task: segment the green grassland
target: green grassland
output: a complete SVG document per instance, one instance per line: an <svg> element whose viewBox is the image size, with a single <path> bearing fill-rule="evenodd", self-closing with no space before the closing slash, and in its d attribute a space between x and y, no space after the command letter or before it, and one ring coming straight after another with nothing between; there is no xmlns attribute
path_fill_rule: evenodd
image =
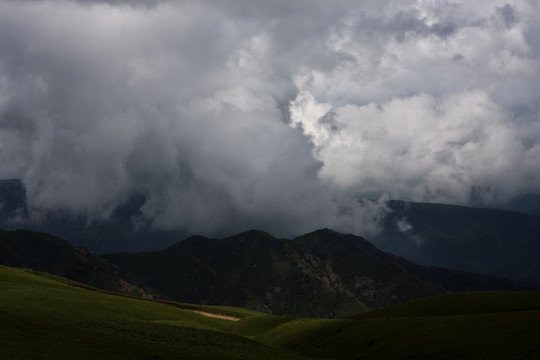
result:
<svg viewBox="0 0 540 360"><path fill-rule="evenodd" d="M226 331L232 321L206 317L165 304L113 295L74 286L72 282L58 280L50 276L46 277L27 271L0 266L0 358L5 359L216 359L233 359L250 358L273 359L277 358L290 359L302 358L285 350L279 351L247 338ZM209 308L205 311L232 313L238 316L248 316L254 313L240 309L218 308Z"/></svg>
<svg viewBox="0 0 540 360"><path fill-rule="evenodd" d="M514 292L496 292L466 293L431 297L374 311L343 319L300 319L274 316L231 307L212 307L174 303L168 304L120 296L96 290L62 278L36 272L0 266L0 359L259 359L306 359L310 358L353 359L540 359L540 293ZM233 315L242 319L233 321L208 317L189 311L193 308L215 313Z"/></svg>

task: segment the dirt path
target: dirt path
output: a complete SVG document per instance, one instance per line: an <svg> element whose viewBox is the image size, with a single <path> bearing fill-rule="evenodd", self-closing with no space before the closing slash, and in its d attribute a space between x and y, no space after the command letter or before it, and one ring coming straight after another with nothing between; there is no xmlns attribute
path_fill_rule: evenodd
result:
<svg viewBox="0 0 540 360"><path fill-rule="evenodd" d="M178 308L185 311L196 313L203 316L214 318L222 319L232 321L238 321L242 318L236 316L216 313L208 312L200 309L200 308L193 306L188 306L172 302L160 300L150 300L150 301L164 304Z"/></svg>
<svg viewBox="0 0 540 360"><path fill-rule="evenodd" d="M212 313L200 310L185 310L188 311L192 312L208 317L222 319L232 321L238 321L241 319L240 318L235 316L222 314Z"/></svg>
<svg viewBox="0 0 540 360"><path fill-rule="evenodd" d="M189 306L183 305L176 303L162 300L154 299L145 299L137 298L130 296L122 294L109 293L109 294L117 296L139 299L139 300L148 301L159 303L175 307L185 311L196 313L203 316L214 318L222 319L232 321L238 321L242 318L235 316L231 315L221 314L204 311L199 308L193 306ZM71 286L91 291L96 291L101 292L100 289L93 288L82 284L73 284L72 282Z"/></svg>

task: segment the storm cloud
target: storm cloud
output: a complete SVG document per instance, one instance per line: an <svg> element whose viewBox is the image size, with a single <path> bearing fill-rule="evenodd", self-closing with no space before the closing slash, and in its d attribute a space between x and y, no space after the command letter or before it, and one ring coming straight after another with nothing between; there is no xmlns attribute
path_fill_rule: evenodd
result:
<svg viewBox="0 0 540 360"><path fill-rule="evenodd" d="M362 234L376 231L376 224L387 211L385 199L390 198L470 204L489 204L540 191L540 67L540 8L535 1L477 1L462 3L447 1L182 1L0 1L0 178L23 178L32 208L67 209L94 218L105 218L133 194L145 194L142 216L156 228L181 230L207 235L226 234L258 227L278 235L293 235L326 226ZM355 200L365 193L387 194L377 202Z"/></svg>

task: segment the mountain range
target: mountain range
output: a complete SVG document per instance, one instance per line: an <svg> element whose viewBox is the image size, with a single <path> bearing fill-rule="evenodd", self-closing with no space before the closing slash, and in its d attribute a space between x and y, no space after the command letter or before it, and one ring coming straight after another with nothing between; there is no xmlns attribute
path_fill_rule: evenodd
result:
<svg viewBox="0 0 540 360"><path fill-rule="evenodd" d="M380 224L380 234L372 235L367 239L380 249L422 265L454 269L540 283L540 213L529 207L527 212L435 204L391 200L387 202L388 213ZM151 223L145 222L141 210L146 200L143 194L135 194L124 204L116 208L108 219L91 221L84 216L66 211L28 208L24 183L17 179L0 180L0 229L10 230L23 229L45 232L67 240L77 246L85 247L96 253L110 253L152 251L162 250L192 235L180 230L169 231L154 229Z"/></svg>
<svg viewBox="0 0 540 360"><path fill-rule="evenodd" d="M361 237L339 233L326 228L289 240L276 238L265 232L253 230L223 239L214 239L197 236L190 237L164 250L152 252L97 255L48 234L25 231L0 231L0 264L29 268L62 276L100 288L132 296L165 299L197 304L234 306L273 314L300 317L342 317L432 295L477 290L538 290L535 285L491 276L417 265L406 260L381 251Z"/></svg>
<svg viewBox="0 0 540 360"><path fill-rule="evenodd" d="M309 317L341 317L414 299L442 293L478 290L528 290L537 288L533 285L484 275L417 265L406 260L381 251L363 238L349 234L343 234L327 229L321 229L290 240L275 238L265 232L252 230L231 237L220 239L211 239L199 236L191 237L164 250L155 252L112 254L103 256L108 260L124 267L161 292L178 301L203 304L236 306L274 314Z"/></svg>

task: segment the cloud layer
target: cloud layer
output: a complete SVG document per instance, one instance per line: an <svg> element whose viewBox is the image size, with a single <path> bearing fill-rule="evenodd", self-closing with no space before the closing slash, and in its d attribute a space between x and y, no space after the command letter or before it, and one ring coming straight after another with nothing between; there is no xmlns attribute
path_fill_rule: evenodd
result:
<svg viewBox="0 0 540 360"><path fill-rule="evenodd" d="M376 230L376 222L387 210L383 203L357 203L354 196L375 192L406 199L460 203L495 203L540 190L540 129L539 104L540 6L534 1L476 1L464 4L448 1L219 1L0 1L0 178L21 177L27 186L31 204L38 208L64 208L102 219L134 193L147 195L142 215L157 228L177 228L198 234L225 234L250 228L262 228L278 235L296 234L324 226L360 233Z"/></svg>

